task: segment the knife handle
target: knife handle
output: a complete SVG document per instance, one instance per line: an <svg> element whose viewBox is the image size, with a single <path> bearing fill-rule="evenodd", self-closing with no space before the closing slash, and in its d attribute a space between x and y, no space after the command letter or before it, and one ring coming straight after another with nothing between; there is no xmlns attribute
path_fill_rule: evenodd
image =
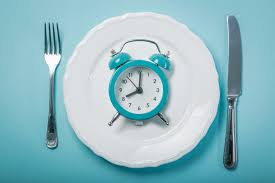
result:
<svg viewBox="0 0 275 183"><path fill-rule="evenodd" d="M228 97L228 105L227 124L226 135L225 139L224 154L224 166L228 169L233 169L236 167L237 163L237 153L236 134L236 111L237 97Z"/></svg>

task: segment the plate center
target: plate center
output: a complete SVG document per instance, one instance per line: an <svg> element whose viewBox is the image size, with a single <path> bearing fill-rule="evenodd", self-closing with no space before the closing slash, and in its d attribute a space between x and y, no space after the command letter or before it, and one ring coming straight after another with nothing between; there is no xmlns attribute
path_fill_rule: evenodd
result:
<svg viewBox="0 0 275 183"><path fill-rule="evenodd" d="M123 41L114 42L96 58L96 64L91 67L90 77L88 85L91 109L96 108L102 108L103 112L91 112L91 118L102 119L99 121L90 121L100 129L107 131L109 136L114 136L114 138L134 140L137 141L149 141L164 137L177 127L184 117L184 113L191 98L191 94L190 90L191 86L190 80L189 65L183 60L184 56L180 54L177 50L160 38L148 38L157 42L161 48L162 52L167 52L169 49L172 68L169 72L165 71L169 85L169 91L168 102L162 111L169 120L170 125L168 126L157 116L147 120L143 121L144 125L142 126L136 126L135 121L126 118L122 116L116 121L112 127L108 127L107 123L108 123L116 112L115 108L112 105L110 100L108 91L109 87L109 83L114 72L113 70L109 70L108 65L110 58L110 50L114 49L118 51L123 42ZM131 55L133 59L140 59L147 60L153 54L157 52L156 48L148 43L140 42L130 45L123 50ZM182 101L180 104L176 101ZM130 40L130 38L125 40Z"/></svg>

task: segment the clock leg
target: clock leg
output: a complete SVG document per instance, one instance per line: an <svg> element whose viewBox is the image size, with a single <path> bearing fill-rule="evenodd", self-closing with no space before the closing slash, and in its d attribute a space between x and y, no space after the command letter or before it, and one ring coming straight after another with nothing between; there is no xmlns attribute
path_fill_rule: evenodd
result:
<svg viewBox="0 0 275 183"><path fill-rule="evenodd" d="M142 121L135 121L135 125L138 126L143 126L144 124L144 122Z"/></svg>
<svg viewBox="0 0 275 183"><path fill-rule="evenodd" d="M118 112L113 116L112 120L107 124L110 126L112 126L115 121L117 120L120 115L120 113Z"/></svg>
<svg viewBox="0 0 275 183"><path fill-rule="evenodd" d="M165 122L166 125L169 125L169 121L167 119L164 115L163 113L159 113L157 114L160 119L164 122Z"/></svg>

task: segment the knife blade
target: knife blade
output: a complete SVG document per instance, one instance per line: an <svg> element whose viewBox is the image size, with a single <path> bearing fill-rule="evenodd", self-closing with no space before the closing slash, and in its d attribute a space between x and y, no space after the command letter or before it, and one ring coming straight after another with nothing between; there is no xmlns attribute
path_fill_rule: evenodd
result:
<svg viewBox="0 0 275 183"><path fill-rule="evenodd" d="M228 36L228 45L229 51L228 58L228 88L227 99L228 103L227 120L227 124L225 141L224 152L224 166L228 169L234 169L237 165L237 156L236 123L236 110L237 100L241 93L241 86L242 64L242 57L241 38L239 25L237 19L233 16L227 16Z"/></svg>
<svg viewBox="0 0 275 183"><path fill-rule="evenodd" d="M228 41L229 53L228 58L229 56L228 71L228 96L239 96L241 93L241 77L242 61L241 63L242 58L241 39L240 30L239 25L237 19L233 16L228 16L227 18L228 32Z"/></svg>

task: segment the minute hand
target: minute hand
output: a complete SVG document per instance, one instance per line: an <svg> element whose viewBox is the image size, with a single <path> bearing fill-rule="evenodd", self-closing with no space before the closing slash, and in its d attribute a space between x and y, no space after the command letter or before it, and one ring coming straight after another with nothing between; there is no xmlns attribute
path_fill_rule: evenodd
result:
<svg viewBox="0 0 275 183"><path fill-rule="evenodd" d="M141 70L139 73L139 88L141 88Z"/></svg>

